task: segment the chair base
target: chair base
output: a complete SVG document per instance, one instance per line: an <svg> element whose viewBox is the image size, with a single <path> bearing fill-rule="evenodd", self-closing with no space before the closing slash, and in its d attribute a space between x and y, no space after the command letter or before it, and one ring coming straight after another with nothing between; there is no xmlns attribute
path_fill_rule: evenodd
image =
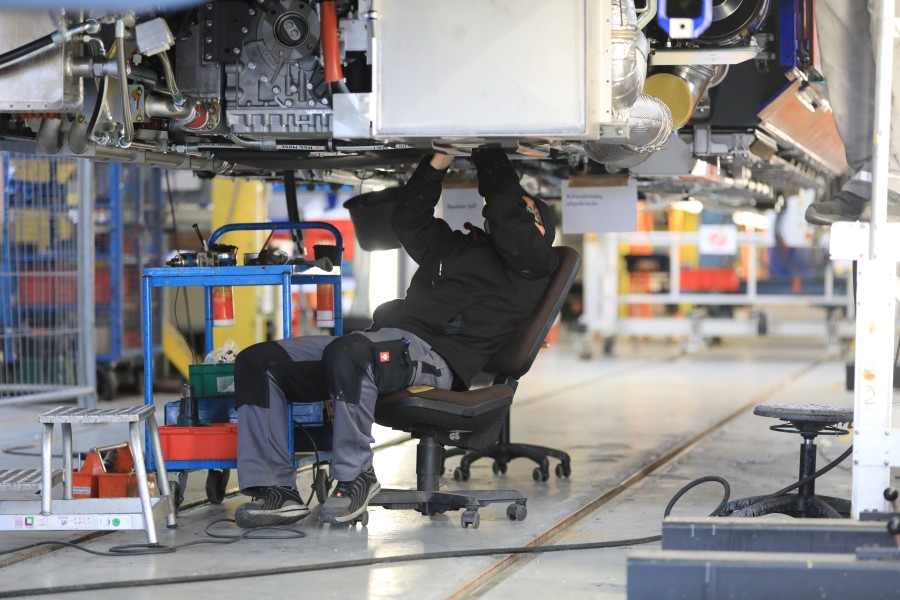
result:
<svg viewBox="0 0 900 600"><path fill-rule="evenodd" d="M533 472L533 480L538 481L548 481L550 472L550 463L549 458L554 458L560 461L555 468L555 472L558 477L568 477L571 473L571 460L569 454L563 451L537 445L501 442L483 451L477 452L468 452L458 449L449 450L444 455L444 459L458 455L463 455L459 467L454 470L454 479L466 481L470 476L470 468L472 463L482 458L494 458L492 468L495 474L506 474L508 462L516 458L525 458L531 460L538 465Z"/></svg>
<svg viewBox="0 0 900 600"><path fill-rule="evenodd" d="M509 508L520 506L524 508L527 501L526 497L514 490L480 490L436 491L389 489L383 489L369 502L369 506L381 506L388 509L398 509L415 510L426 516L441 514L448 511L464 509L468 511L475 511L479 508L494 503L508 502L512 503Z"/></svg>
<svg viewBox="0 0 900 600"><path fill-rule="evenodd" d="M523 521L527 514L526 506L527 498L516 490L474 490L440 491L439 486L442 451L442 446L431 437L423 436L419 439L417 450L417 490L383 489L369 502L369 506L381 506L388 509L405 510L415 510L426 516L438 514L453 510L464 510L461 517L461 526L477 528L480 521L478 509L491 503L509 502L506 513L510 520ZM360 522L365 524L368 520L367 515L360 517Z"/></svg>
<svg viewBox="0 0 900 600"><path fill-rule="evenodd" d="M785 514L792 517L801 518L849 518L851 510L851 504L849 500L838 498L818 495L806 496L795 494L788 494L775 498L768 498L764 496L751 497L730 501L721 512L719 516L748 517L755 517L775 513Z"/></svg>

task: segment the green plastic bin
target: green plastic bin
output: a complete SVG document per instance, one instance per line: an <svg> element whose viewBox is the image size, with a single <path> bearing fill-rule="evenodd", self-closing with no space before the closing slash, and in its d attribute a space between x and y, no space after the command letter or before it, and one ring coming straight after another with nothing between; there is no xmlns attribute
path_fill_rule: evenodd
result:
<svg viewBox="0 0 900 600"><path fill-rule="evenodd" d="M194 397L225 396L234 394L234 364L229 362L224 364L201 364L189 365L189 382L194 387Z"/></svg>

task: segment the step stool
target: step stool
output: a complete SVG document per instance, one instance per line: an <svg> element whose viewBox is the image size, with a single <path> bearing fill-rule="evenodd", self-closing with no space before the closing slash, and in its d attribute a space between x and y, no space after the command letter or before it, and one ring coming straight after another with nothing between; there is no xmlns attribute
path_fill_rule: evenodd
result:
<svg viewBox="0 0 900 600"><path fill-rule="evenodd" d="M0 530L146 530L148 544L157 545L155 525L165 516L168 527L176 527L174 504L171 497L153 405L142 405L137 407L107 409L68 407L60 407L41 414L38 419L43 426L41 457L42 471L32 470L0 471L0 490L29 490L38 488L41 492L39 511L35 501L0 501ZM128 423L130 438L139 493L139 498L73 498L72 424ZM160 493L159 497L151 498L142 446L142 423L147 426L157 472L157 483ZM61 428L63 448L63 470L53 470L51 462L53 427L58 423ZM51 488L61 481L64 485L63 500L51 501Z"/></svg>

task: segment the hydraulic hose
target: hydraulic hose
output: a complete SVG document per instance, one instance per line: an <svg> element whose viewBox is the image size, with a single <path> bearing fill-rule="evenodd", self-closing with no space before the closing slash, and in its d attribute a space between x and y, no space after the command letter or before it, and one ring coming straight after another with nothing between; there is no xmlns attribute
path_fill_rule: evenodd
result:
<svg viewBox="0 0 900 600"><path fill-rule="evenodd" d="M0 56L0 67L9 66L43 50L48 49L54 45L54 40L51 34L49 34L1 54Z"/></svg>
<svg viewBox="0 0 900 600"><path fill-rule="evenodd" d="M0 55L0 69L6 68L35 55L48 50L54 46L66 42L74 36L85 33L94 34L98 32L100 27L99 22L93 19L89 19L67 30L61 29L6 52Z"/></svg>

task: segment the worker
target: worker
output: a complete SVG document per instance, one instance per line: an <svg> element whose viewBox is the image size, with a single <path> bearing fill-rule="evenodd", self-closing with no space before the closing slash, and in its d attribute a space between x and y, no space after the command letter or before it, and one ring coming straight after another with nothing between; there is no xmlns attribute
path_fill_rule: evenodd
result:
<svg viewBox="0 0 900 600"><path fill-rule="evenodd" d="M337 485L320 509L320 522L344 523L358 518L380 489L372 464L371 432L377 395L417 384L446 389L467 389L473 377L536 306L558 262L551 246L555 233L553 213L543 201L526 193L504 151L498 147L473 150L472 159L478 174L480 194L485 198L483 230L466 223L467 233L452 230L444 220L433 217L445 174L454 159L440 153L423 159L400 194L390 224L407 253L419 265L404 298L378 306L370 330L339 336L309 336L256 344L239 353L235 366L235 387L239 421L238 472L241 492L254 498L236 509L235 522L243 528L293 523L310 513L296 490L295 472L288 443L288 401L331 400L333 415L332 477Z"/></svg>
<svg viewBox="0 0 900 600"><path fill-rule="evenodd" d="M867 10L860 10L860 3L844 0L818 0L816 4L816 29L822 68L837 129L844 144L846 159L853 175L835 195L818 199L807 207L806 220L812 224L827 225L840 221L870 220L873 168L873 140L875 109L875 29L877 20L874 0L867 1ZM893 39L894 75L889 83L892 90L891 127L889 139L889 168L887 208L889 221L900 220L900 78L896 74L900 60L900 41Z"/></svg>

